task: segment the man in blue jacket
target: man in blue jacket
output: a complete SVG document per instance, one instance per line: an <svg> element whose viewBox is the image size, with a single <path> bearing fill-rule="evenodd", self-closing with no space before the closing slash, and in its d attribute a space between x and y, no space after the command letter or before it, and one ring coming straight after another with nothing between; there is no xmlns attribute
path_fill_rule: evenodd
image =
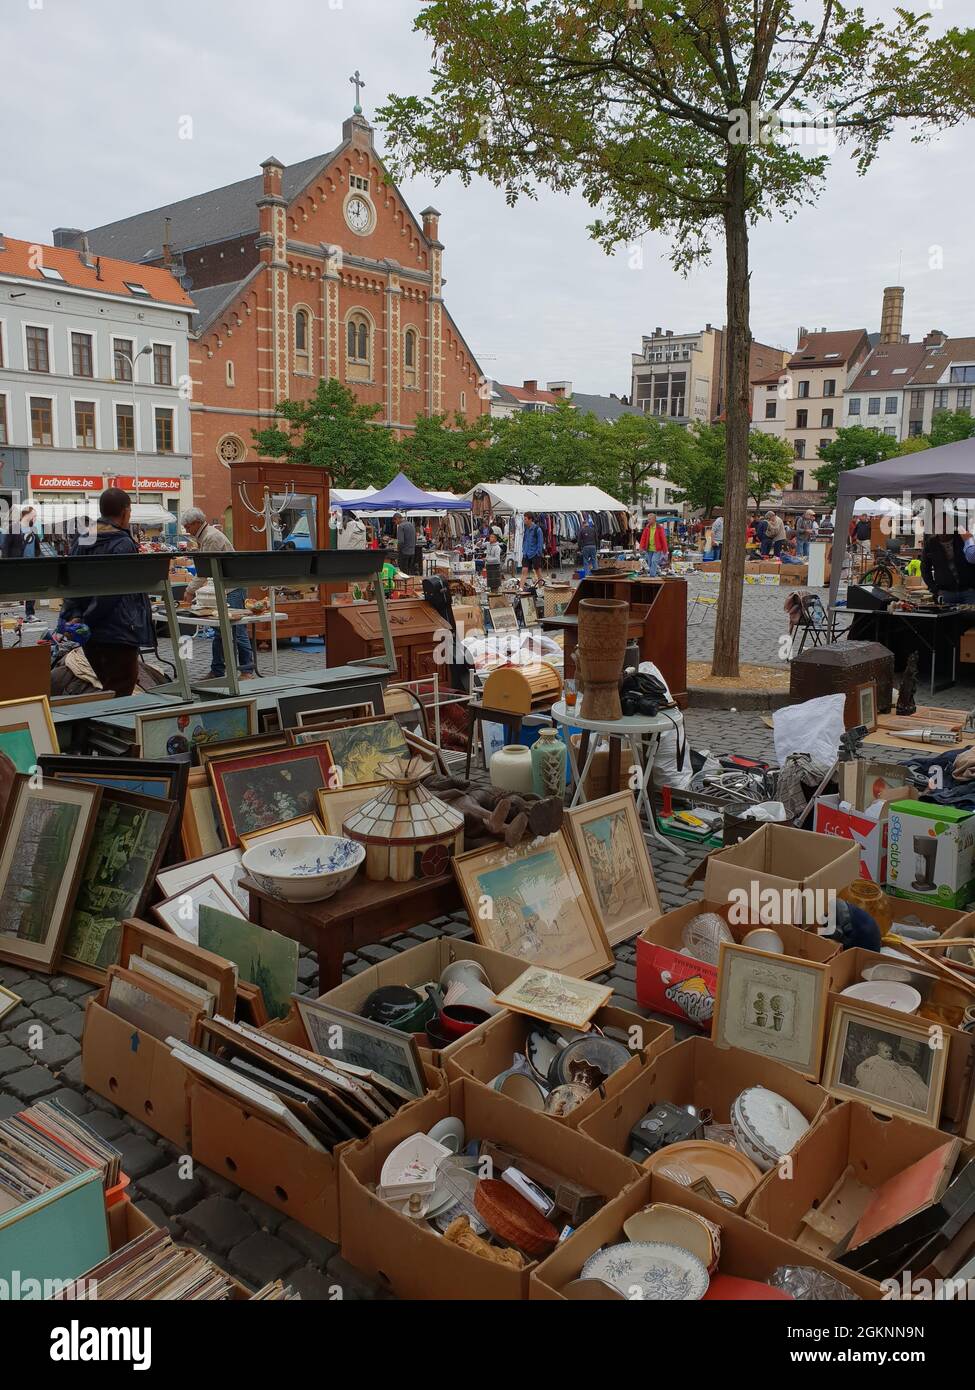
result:
<svg viewBox="0 0 975 1390"><path fill-rule="evenodd" d="M542 582L541 565L544 549L544 538L542 530L533 513L527 512L524 519L524 530L522 550L522 559L523 563L522 576L523 581L529 577L530 571L534 570L537 584Z"/></svg>
<svg viewBox="0 0 975 1390"><path fill-rule="evenodd" d="M88 625L91 634L83 652L105 689L121 696L132 695L138 680L139 650L153 646L151 609L145 592L68 600L62 611L63 622L74 618ZM131 500L126 492L118 488L109 488L101 494L99 505L100 514L94 539L78 536L72 549L72 555L128 556L139 553L139 547L130 532Z"/></svg>

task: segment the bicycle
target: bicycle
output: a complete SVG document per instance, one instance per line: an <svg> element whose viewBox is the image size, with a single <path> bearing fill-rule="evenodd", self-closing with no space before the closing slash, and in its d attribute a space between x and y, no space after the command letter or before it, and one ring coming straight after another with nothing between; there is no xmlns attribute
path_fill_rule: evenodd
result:
<svg viewBox="0 0 975 1390"><path fill-rule="evenodd" d="M860 580L861 585L890 589L894 584L902 579L906 571L906 563L897 559L889 550L881 549L873 553L873 566L864 572Z"/></svg>

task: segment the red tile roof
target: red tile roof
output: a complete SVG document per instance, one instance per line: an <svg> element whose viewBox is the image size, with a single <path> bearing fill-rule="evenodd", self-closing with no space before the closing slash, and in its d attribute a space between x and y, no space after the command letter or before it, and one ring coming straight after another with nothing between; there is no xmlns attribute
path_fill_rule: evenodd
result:
<svg viewBox="0 0 975 1390"><path fill-rule="evenodd" d="M864 329L807 334L799 344L788 364L790 368L797 369L836 365L850 361L861 346L868 347L870 342Z"/></svg>
<svg viewBox="0 0 975 1390"><path fill-rule="evenodd" d="M60 281L45 278L40 267L59 272L62 283L91 292L121 296L137 301L153 302L193 309L193 301L172 274L166 269L92 255L93 267L86 266L77 250L44 245L3 237L0 241L0 275L32 280L42 284L56 285ZM143 286L148 294L133 294L126 286L126 281Z"/></svg>
<svg viewBox="0 0 975 1390"><path fill-rule="evenodd" d="M911 382L912 376L924 358L925 349L922 343L901 343L897 344L882 344L875 348L863 363L859 372L847 392L860 392L874 390L902 389Z"/></svg>
<svg viewBox="0 0 975 1390"><path fill-rule="evenodd" d="M566 396L561 396L547 390L541 390L537 389L533 391L507 384L499 383L503 388L518 400L524 402L542 402L554 405L566 400Z"/></svg>
<svg viewBox="0 0 975 1390"><path fill-rule="evenodd" d="M933 385L937 383L947 368L955 362L975 363L975 337L947 339L943 344L922 348L923 355L910 381L913 386Z"/></svg>

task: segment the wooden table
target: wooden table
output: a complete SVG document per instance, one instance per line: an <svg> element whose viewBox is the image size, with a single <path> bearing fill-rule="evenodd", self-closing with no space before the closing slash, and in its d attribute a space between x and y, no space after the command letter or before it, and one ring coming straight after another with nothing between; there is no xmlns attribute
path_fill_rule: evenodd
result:
<svg viewBox="0 0 975 1390"><path fill-rule="evenodd" d="M453 912L464 906L455 877L452 873L428 879L419 879L408 883L374 882L360 874L350 886L323 902L287 903L267 894L245 876L241 882L250 894L250 921L284 935L317 953L319 969L319 992L323 994L341 983L343 955Z"/></svg>

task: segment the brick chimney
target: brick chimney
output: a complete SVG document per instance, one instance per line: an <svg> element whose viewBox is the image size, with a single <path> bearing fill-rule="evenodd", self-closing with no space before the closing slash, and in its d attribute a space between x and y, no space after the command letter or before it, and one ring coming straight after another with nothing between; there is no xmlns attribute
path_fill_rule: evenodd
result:
<svg viewBox="0 0 975 1390"><path fill-rule="evenodd" d="M280 160L272 156L263 162L261 166L263 173L263 194L265 198L282 196L282 183L284 167Z"/></svg>
<svg viewBox="0 0 975 1390"><path fill-rule="evenodd" d="M551 381L547 383L548 391L557 396L567 399L571 399L572 393L572 383L569 381Z"/></svg>
<svg viewBox="0 0 975 1390"><path fill-rule="evenodd" d="M538 388L537 380L525 380L523 383L523 390L527 392L537 392Z"/></svg>
<svg viewBox="0 0 975 1390"><path fill-rule="evenodd" d="M942 330L934 329L923 340L924 347L934 347L943 345L948 340L946 335Z"/></svg>
<svg viewBox="0 0 975 1390"><path fill-rule="evenodd" d="M431 206L424 209L422 213L423 228L424 234L428 241L435 243L439 242L439 221L441 214L437 209Z"/></svg>
<svg viewBox="0 0 975 1390"><path fill-rule="evenodd" d="M882 344L896 344L902 342L903 330L903 318L905 291L903 287L893 286L884 289L881 325L881 336L880 340Z"/></svg>
<svg viewBox="0 0 975 1390"><path fill-rule="evenodd" d="M78 250L82 250L84 233L81 229L64 227L54 228L52 235L54 247Z"/></svg>

